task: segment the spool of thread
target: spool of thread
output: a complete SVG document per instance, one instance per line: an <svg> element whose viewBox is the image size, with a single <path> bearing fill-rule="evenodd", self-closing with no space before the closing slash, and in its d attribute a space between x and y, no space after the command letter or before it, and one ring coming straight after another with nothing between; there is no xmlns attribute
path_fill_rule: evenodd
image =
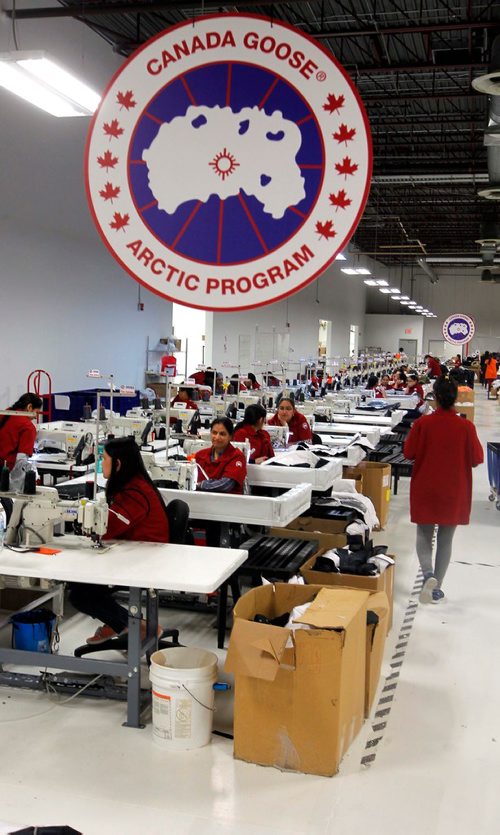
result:
<svg viewBox="0 0 500 835"><path fill-rule="evenodd" d="M36 472L33 470L28 470L25 475L24 487L23 491L25 495L35 495L36 491Z"/></svg>
<svg viewBox="0 0 500 835"><path fill-rule="evenodd" d="M157 409L161 409L161 399L159 398L155 398L154 401L154 408Z"/></svg>
<svg viewBox="0 0 500 835"><path fill-rule="evenodd" d="M143 397L142 399L141 397L141 408L144 409L148 409L149 405L149 401L147 397Z"/></svg>
<svg viewBox="0 0 500 835"><path fill-rule="evenodd" d="M105 407L102 405L101 404L99 411L99 419L101 420L105 420L106 418Z"/></svg>
<svg viewBox="0 0 500 835"><path fill-rule="evenodd" d="M85 498L88 499L92 500L94 497L94 482L92 481L86 481L85 484Z"/></svg>
<svg viewBox="0 0 500 835"><path fill-rule="evenodd" d="M4 464L1 471L0 478L0 491L4 492L8 492L10 487L10 472L6 464Z"/></svg>
<svg viewBox="0 0 500 835"><path fill-rule="evenodd" d="M86 420L90 420L92 416L92 409L91 405L87 403L87 404L84 405L83 410L83 419Z"/></svg>

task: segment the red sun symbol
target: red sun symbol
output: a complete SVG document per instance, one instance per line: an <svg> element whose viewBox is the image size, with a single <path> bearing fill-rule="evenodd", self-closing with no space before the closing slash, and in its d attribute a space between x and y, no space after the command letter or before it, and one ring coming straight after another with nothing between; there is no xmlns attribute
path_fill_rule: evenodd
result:
<svg viewBox="0 0 500 835"><path fill-rule="evenodd" d="M239 164L234 157L225 147L222 152L219 152L209 164L214 170L217 175L222 177L223 182L226 177L233 173Z"/></svg>

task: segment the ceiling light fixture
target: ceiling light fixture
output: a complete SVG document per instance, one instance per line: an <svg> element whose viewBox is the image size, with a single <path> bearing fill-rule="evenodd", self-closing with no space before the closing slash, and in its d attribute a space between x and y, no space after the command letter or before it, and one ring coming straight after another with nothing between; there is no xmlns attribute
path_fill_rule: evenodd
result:
<svg viewBox="0 0 500 835"><path fill-rule="evenodd" d="M388 282L384 279L377 279L376 282L378 286L388 287Z"/></svg>
<svg viewBox="0 0 500 835"><path fill-rule="evenodd" d="M89 116L93 114L100 102L100 96L86 85L54 62L42 51L0 53L0 86L6 89L54 116L61 117Z"/></svg>
<svg viewBox="0 0 500 835"><path fill-rule="evenodd" d="M391 299L396 300L400 300L400 296L398 295L391 295Z"/></svg>
<svg viewBox="0 0 500 835"><path fill-rule="evenodd" d="M406 306L410 305L409 304L409 302L400 298L399 300L401 305Z"/></svg>
<svg viewBox="0 0 500 835"><path fill-rule="evenodd" d="M357 275L358 271L356 269L352 268L341 268L341 272L348 275Z"/></svg>
<svg viewBox="0 0 500 835"><path fill-rule="evenodd" d="M383 287L379 287L379 292L383 294L389 294L392 292L387 288Z"/></svg>
<svg viewBox="0 0 500 835"><path fill-rule="evenodd" d="M390 292L397 295L399 297L401 294L400 290L398 288L392 287L391 289L390 287Z"/></svg>
<svg viewBox="0 0 500 835"><path fill-rule="evenodd" d="M346 255L345 257L342 253L338 253L335 257L334 261L345 261L346 259Z"/></svg>
<svg viewBox="0 0 500 835"><path fill-rule="evenodd" d="M357 272L359 275L371 275L371 271L369 269L365 268L359 268L358 267Z"/></svg>
<svg viewBox="0 0 500 835"><path fill-rule="evenodd" d="M373 279L366 279L365 281L364 279L364 284L370 286L377 286L377 281Z"/></svg>
<svg viewBox="0 0 500 835"><path fill-rule="evenodd" d="M409 296L403 295L401 297L400 295L400 300L403 301L411 301Z"/></svg>

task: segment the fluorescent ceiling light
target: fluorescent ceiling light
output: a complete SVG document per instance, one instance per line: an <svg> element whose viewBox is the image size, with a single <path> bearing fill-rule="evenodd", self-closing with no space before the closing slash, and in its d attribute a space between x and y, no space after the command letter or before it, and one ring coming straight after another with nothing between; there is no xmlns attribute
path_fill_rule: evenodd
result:
<svg viewBox="0 0 500 835"><path fill-rule="evenodd" d="M399 297L400 293L400 290L397 288L392 287L391 289L390 287L390 292L398 295Z"/></svg>
<svg viewBox="0 0 500 835"><path fill-rule="evenodd" d="M60 117L89 116L96 110L101 97L86 85L48 58L44 51L19 52L0 53L0 86L6 89L54 116Z"/></svg>
<svg viewBox="0 0 500 835"><path fill-rule="evenodd" d="M371 271L369 269L365 268L358 268L357 271L358 274L363 275L371 275Z"/></svg>
<svg viewBox="0 0 500 835"><path fill-rule="evenodd" d="M399 300L401 305L407 306L409 303L409 302L400 298Z"/></svg>
<svg viewBox="0 0 500 835"><path fill-rule="evenodd" d="M366 279L365 281L364 279L364 284L370 286L377 286L377 281L373 279Z"/></svg>
<svg viewBox="0 0 500 835"><path fill-rule="evenodd" d="M417 305L415 308L416 311L419 312L423 310L423 307L421 305Z"/></svg>
<svg viewBox="0 0 500 835"><path fill-rule="evenodd" d="M357 274L357 270L352 268L341 268L341 271L344 273L348 275L355 275Z"/></svg>
<svg viewBox="0 0 500 835"><path fill-rule="evenodd" d="M383 294L389 294L392 292L387 288L383 287L379 287L379 292L381 292Z"/></svg>
<svg viewBox="0 0 500 835"><path fill-rule="evenodd" d="M399 300L400 298L400 296L398 295L391 295L391 299L395 300Z"/></svg>
<svg viewBox="0 0 500 835"><path fill-rule="evenodd" d="M417 303L415 302L411 302L407 305L412 309L416 309L417 305Z"/></svg>
<svg viewBox="0 0 500 835"><path fill-rule="evenodd" d="M376 282L378 286L381 286L388 287L388 282L384 279L377 279Z"/></svg>
<svg viewBox="0 0 500 835"><path fill-rule="evenodd" d="M345 257L342 253L338 253L335 258L335 261L345 261L346 259L346 255Z"/></svg>
<svg viewBox="0 0 500 835"><path fill-rule="evenodd" d="M401 295L400 298L401 300L408 301L408 302L411 301L409 297L405 295Z"/></svg>

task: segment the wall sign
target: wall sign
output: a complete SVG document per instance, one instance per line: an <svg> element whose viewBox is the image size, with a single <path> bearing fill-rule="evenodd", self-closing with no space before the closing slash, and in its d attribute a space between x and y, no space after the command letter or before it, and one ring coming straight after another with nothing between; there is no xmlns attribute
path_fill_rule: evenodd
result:
<svg viewBox="0 0 500 835"><path fill-rule="evenodd" d="M368 196L372 158L368 123L361 101L347 73L323 47L291 26L256 16L224 14L189 21L159 34L131 56L111 81L91 124L87 141L85 169L87 195L92 215L103 241L122 267L144 286L175 302L211 310L235 310L265 305L296 292L322 273L352 236Z"/></svg>
<svg viewBox="0 0 500 835"><path fill-rule="evenodd" d="M447 318L443 324L443 335L446 341L455 345L462 345L470 342L474 335L475 331L475 324L473 319L467 315L463 314L453 314Z"/></svg>

